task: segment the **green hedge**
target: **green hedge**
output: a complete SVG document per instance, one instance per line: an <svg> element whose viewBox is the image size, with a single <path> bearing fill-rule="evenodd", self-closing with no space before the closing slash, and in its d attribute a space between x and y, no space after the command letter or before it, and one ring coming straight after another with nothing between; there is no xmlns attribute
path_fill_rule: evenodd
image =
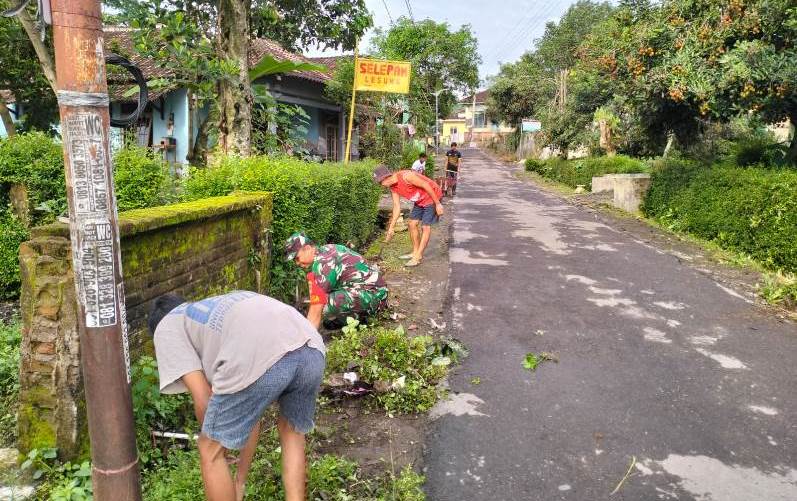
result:
<svg viewBox="0 0 797 501"><path fill-rule="evenodd" d="M559 158L553 158L543 161L531 158L526 160L525 166L527 171L535 172L554 181L565 184L574 188L579 185L583 185L590 190L592 177L608 174L629 173L639 173L648 172L649 168L645 162L623 155L618 155L609 157L594 157L572 160L566 160Z"/></svg>
<svg viewBox="0 0 797 501"><path fill-rule="evenodd" d="M647 216L655 218L673 230L684 231L715 242L719 245L751 256L769 268L793 272L797 271L797 172L753 167L748 168L725 164L709 166L683 160L668 160L655 163L652 174L652 186L641 208Z"/></svg>
<svg viewBox="0 0 797 501"><path fill-rule="evenodd" d="M363 244L371 234L377 217L381 188L372 181L372 173L375 163L371 161L355 162L346 166L339 163L310 163L291 158L262 156L245 159L228 159L213 167L192 170L184 186L183 197L187 200L223 195L235 190L256 191L268 191L274 194L273 225L275 244L280 245L293 231L304 230L312 238L319 242L349 243L355 245Z"/></svg>
<svg viewBox="0 0 797 501"><path fill-rule="evenodd" d="M10 299L18 296L20 284L20 273L18 256L20 244L29 238L28 230L10 211L0 208L0 299Z"/></svg>
<svg viewBox="0 0 797 501"><path fill-rule="evenodd" d="M319 243L335 242L357 246L363 244L373 232L382 188L372 182L372 173L376 163L372 161L356 162L345 166L339 163L309 163L294 158L261 156L246 159L228 158L217 165L203 169L192 169L184 185L183 197L187 200L223 195L235 190L273 192L273 238L275 251L270 271L270 295L289 303L298 300L295 291L307 286L302 274L292 263L286 263L281 252L283 242L294 231L302 230Z"/></svg>
<svg viewBox="0 0 797 501"><path fill-rule="evenodd" d="M66 210L66 196L62 146L51 137L38 131L17 135L9 139L0 140L0 200L4 208L8 203L8 192L12 184L21 184L26 186L29 194L32 221L34 225L51 222L57 215Z"/></svg>
<svg viewBox="0 0 797 501"><path fill-rule="evenodd" d="M28 238L28 232L21 222L12 216L9 207L9 190L13 184L24 184L28 191L32 226L53 222L57 216L66 212L66 192L62 145L51 137L39 132L31 132L0 140L0 298L13 298L19 294L19 269L17 256L20 243ZM145 149L136 147L127 147L114 154L114 182L119 211L162 205L171 201L175 196L163 163Z"/></svg>
<svg viewBox="0 0 797 501"><path fill-rule="evenodd" d="M155 156L151 150L135 146L128 146L117 152L113 158L115 192L119 212L162 205L169 202L171 188L168 184L169 177L167 167L163 160Z"/></svg>

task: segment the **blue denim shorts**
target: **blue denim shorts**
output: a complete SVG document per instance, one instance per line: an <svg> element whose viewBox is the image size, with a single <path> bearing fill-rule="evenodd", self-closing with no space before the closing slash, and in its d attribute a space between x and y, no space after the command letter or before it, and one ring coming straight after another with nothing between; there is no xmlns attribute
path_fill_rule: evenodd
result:
<svg viewBox="0 0 797 501"><path fill-rule="evenodd" d="M280 406L280 414L287 419L295 431L306 434L313 429L316 400L324 373L325 359L324 354L313 348L305 346L286 354L251 385L241 391L230 394L213 394L208 404L201 432L228 449L239 449L244 446L254 426L263 415L270 404L276 400Z"/></svg>
<svg viewBox="0 0 797 501"><path fill-rule="evenodd" d="M437 223L439 219L436 212L435 205L431 204L424 207L414 205L410 213L409 218L411 220L417 220L421 221L422 225L431 225Z"/></svg>

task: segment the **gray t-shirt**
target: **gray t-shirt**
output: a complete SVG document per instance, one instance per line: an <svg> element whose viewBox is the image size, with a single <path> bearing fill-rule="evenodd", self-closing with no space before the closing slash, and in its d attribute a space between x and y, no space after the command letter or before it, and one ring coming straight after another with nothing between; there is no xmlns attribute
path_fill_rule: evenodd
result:
<svg viewBox="0 0 797 501"><path fill-rule="evenodd" d="M314 327L295 309L270 297L246 291L237 291L181 305L162 319L155 331L154 340L159 372L161 392L167 395L188 391L181 379L183 375L202 369L214 393L228 394L240 391L252 384L287 353L306 345L325 353L325 348L322 339Z"/></svg>

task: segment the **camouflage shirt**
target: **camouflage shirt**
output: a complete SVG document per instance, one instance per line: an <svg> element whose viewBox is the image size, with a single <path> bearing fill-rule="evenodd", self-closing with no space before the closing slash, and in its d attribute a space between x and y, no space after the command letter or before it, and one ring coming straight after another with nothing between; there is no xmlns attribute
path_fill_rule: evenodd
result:
<svg viewBox="0 0 797 501"><path fill-rule="evenodd" d="M312 294L323 292L327 294L335 290L344 289L354 289L377 288L385 287L385 283L378 270L370 267L361 255L342 245L331 244L318 247L316 255L308 274Z"/></svg>

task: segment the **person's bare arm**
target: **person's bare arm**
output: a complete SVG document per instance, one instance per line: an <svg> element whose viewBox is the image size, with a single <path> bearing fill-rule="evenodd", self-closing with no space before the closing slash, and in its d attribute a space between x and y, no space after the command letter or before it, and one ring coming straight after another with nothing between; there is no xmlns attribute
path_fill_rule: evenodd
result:
<svg viewBox="0 0 797 501"><path fill-rule="evenodd" d="M395 230L395 225L401 214L400 199L399 195L395 192L391 192L393 206L391 218L388 224L385 236L385 242L389 242L392 238L394 234Z"/></svg>
<svg viewBox="0 0 797 501"><path fill-rule="evenodd" d="M435 191L433 182L425 178L413 173L408 173L404 179L413 185L425 190L430 196L434 202L437 215L442 216L444 211L440 200Z"/></svg>
<svg viewBox="0 0 797 501"><path fill-rule="evenodd" d="M307 317L308 321L317 329L319 329L321 324L324 304L311 304L308 310Z"/></svg>
<svg viewBox="0 0 797 501"><path fill-rule="evenodd" d="M188 389L192 396L193 403L196 417L201 428L212 391L211 387L202 371L194 371L184 375L181 379Z"/></svg>

